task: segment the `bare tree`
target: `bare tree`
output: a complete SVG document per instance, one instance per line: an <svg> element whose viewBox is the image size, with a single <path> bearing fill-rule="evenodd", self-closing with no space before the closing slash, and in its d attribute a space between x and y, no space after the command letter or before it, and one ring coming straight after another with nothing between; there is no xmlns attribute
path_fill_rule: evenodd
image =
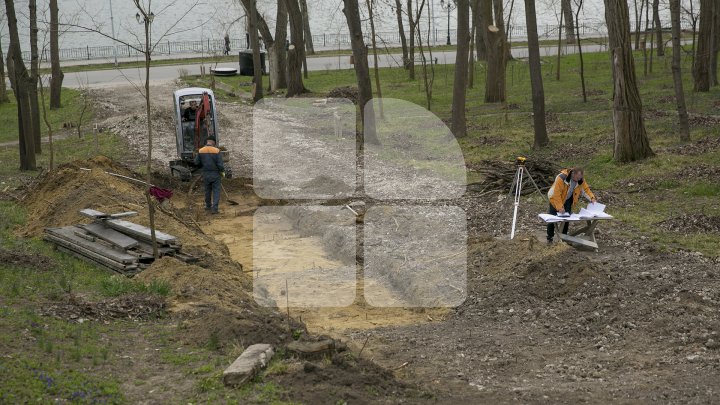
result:
<svg viewBox="0 0 720 405"><path fill-rule="evenodd" d="M285 45L287 37L288 17L287 9L283 0L278 0L277 5L274 40L269 43L267 38L264 38L264 42L269 45L270 71L270 75L271 91L287 88L287 80L286 76L287 64Z"/></svg>
<svg viewBox="0 0 720 405"><path fill-rule="evenodd" d="M21 170L36 170L36 165L34 139L32 132L29 89L31 85L31 79L27 69L22 59L16 14L13 0L5 0L6 15L8 20L8 28L10 40L7 57L7 63L8 75L16 98L18 118L20 167Z"/></svg>
<svg viewBox="0 0 720 405"><path fill-rule="evenodd" d="M287 97L293 97L307 91L304 85L302 75L302 67L305 56L305 48L303 36L304 29L302 16L298 2L298 0L284 0L289 18L290 31L291 35L290 44L288 51L287 69L288 73L287 76L288 80Z"/></svg>
<svg viewBox="0 0 720 405"><path fill-rule="evenodd" d="M312 36L309 19L309 13L307 4L307 0L300 0L299 4L301 9L303 24L304 35L305 47L307 54L311 55L315 54L314 46Z"/></svg>
<svg viewBox="0 0 720 405"><path fill-rule="evenodd" d="M614 84L613 99L613 118L615 138L614 147L614 159L619 162L626 162L640 160L655 155L650 147L642 114L642 103L638 89L631 46L628 6L626 0L604 0L605 6L605 16L608 32Z"/></svg>
<svg viewBox="0 0 720 405"><path fill-rule="evenodd" d="M354 59L354 66L358 87L358 106L360 113L360 119L363 131L359 131L367 142L378 144L379 143L376 135L374 121L375 123L374 108L365 108L372 99L372 92L368 62L367 47L364 43L359 10L358 0L343 0L343 12L346 18L350 35L351 43ZM366 112L372 114L372 116L366 116Z"/></svg>
<svg viewBox="0 0 720 405"><path fill-rule="evenodd" d="M580 68L580 72L581 86L583 98L583 102L587 102L587 95L585 77L584 57L583 55L581 38L580 31L579 16L582 10L584 0L575 0L576 4L576 10L575 14L576 24L577 33L576 38L578 50Z"/></svg>
<svg viewBox="0 0 720 405"><path fill-rule="evenodd" d="M660 18L659 9L660 0L653 0L653 18L655 30L656 40L656 56L664 56L664 46L663 39L661 22Z"/></svg>
<svg viewBox="0 0 720 405"><path fill-rule="evenodd" d="M680 139L684 141L690 140L689 123L682 79L681 62L681 43L680 39L681 35L680 16L680 0L669 0L670 4L671 21L672 25L672 46L673 50L672 61L672 68L676 100L680 126Z"/></svg>
<svg viewBox="0 0 720 405"><path fill-rule="evenodd" d="M37 85L38 87L39 68L38 35L37 3L36 0L29 0L29 7L30 43L31 58L30 65L30 84L29 88L30 108L32 131L34 142L35 153L41 153L41 121Z"/></svg>
<svg viewBox="0 0 720 405"><path fill-rule="evenodd" d="M693 5L696 0L689 0L689 7L685 7L683 3L681 6L683 11L690 23L692 28L692 48L691 46L693 57L695 56L697 33L699 17L699 12L696 12Z"/></svg>
<svg viewBox="0 0 720 405"><path fill-rule="evenodd" d="M58 0L50 0L50 53L51 67L50 96L50 109L57 109L61 107L61 100L62 84L64 77L60 64L59 47L59 17Z"/></svg>
<svg viewBox="0 0 720 405"><path fill-rule="evenodd" d="M486 80L485 99L486 102L504 102L506 99L506 74L507 58L508 52L506 38L504 31L503 10L502 0L481 0L482 10L482 25L485 31L485 43L488 55Z"/></svg>
<svg viewBox="0 0 720 405"><path fill-rule="evenodd" d="M249 22L248 27L250 44L253 54L253 86L252 91L253 101L258 102L263 96L262 72L258 26L258 14L256 4L256 0L248 0L250 3L250 7L246 11Z"/></svg>
<svg viewBox="0 0 720 405"><path fill-rule="evenodd" d="M487 50L485 44L485 33L486 27L482 26L483 17L482 16L483 11L482 4L482 0L471 0L470 4L472 15L472 19L473 23L472 26L475 33L474 36L474 41L476 49L476 54L477 60L487 60Z"/></svg>
<svg viewBox="0 0 720 405"><path fill-rule="evenodd" d="M468 57L470 36L469 27L469 0L457 0L456 5L458 22L457 23L457 44L452 104L451 130L456 137L464 137L467 131L466 120L466 99L468 68Z"/></svg>
<svg viewBox="0 0 720 405"><path fill-rule="evenodd" d="M403 65L405 69L408 69L408 51L407 38L406 38L404 26L402 14L402 4L401 0L395 0L395 7L394 7L396 15L398 27L399 35L401 43L403 58Z"/></svg>
<svg viewBox="0 0 720 405"><path fill-rule="evenodd" d="M635 49L638 50L640 49L640 42L642 23L642 18L644 6L646 0L640 0L640 6L638 9L638 0L634 0L635 20Z"/></svg>
<svg viewBox="0 0 720 405"><path fill-rule="evenodd" d="M7 92L6 81L5 68L4 55L2 41L2 34L0 34L0 104L9 103L9 98ZM4 21L5 14L3 13L0 17L0 22Z"/></svg>
<svg viewBox="0 0 720 405"><path fill-rule="evenodd" d="M40 104L42 108L42 114L43 120L47 130L48 138L49 160L49 170L53 170L54 166L54 156L53 133L53 128L50 122L45 104L45 96L43 80L41 75L39 82L40 100ZM48 78L48 84L51 80L51 78Z"/></svg>
<svg viewBox="0 0 720 405"><path fill-rule="evenodd" d="M572 8L571 0L561 0L561 10L565 25L566 39L567 43L571 44L575 44L575 25L574 16ZM562 19L560 23L562 26Z"/></svg>
<svg viewBox="0 0 720 405"><path fill-rule="evenodd" d="M408 16L409 24L409 41L407 65L408 73L410 81L415 79L415 38L417 26L417 21L414 17L413 12L413 0L407 0L407 6L406 11Z"/></svg>
<svg viewBox="0 0 720 405"><path fill-rule="evenodd" d="M713 41L714 37L713 32L713 18L714 10L717 4L714 0L700 0L699 32L696 53L693 67L694 87L694 91L699 92L706 92L710 90L711 84L711 59L714 46Z"/></svg>
<svg viewBox="0 0 720 405"><path fill-rule="evenodd" d="M374 0L366 0L366 4L368 11L368 18L370 23L371 31L371 42L373 51L374 67L374 72L376 87L376 94L377 94L380 117L384 119L384 113L382 103L382 94L378 58L376 39L375 24L373 9L374 9Z"/></svg>
<svg viewBox="0 0 720 405"><path fill-rule="evenodd" d="M425 56L425 48L423 44L423 40L421 30L417 28L417 39L418 49L420 53L420 60L422 68L423 84L426 97L426 107L429 112L431 110L432 98L435 75L435 71L433 63L432 47L428 45L428 57ZM418 21L421 14L425 6L425 0L421 0L417 10ZM428 26L427 35L428 41L430 40L431 30L431 23L429 18L428 21Z"/></svg>
<svg viewBox="0 0 720 405"><path fill-rule="evenodd" d="M529 58L530 72L532 92L534 135L534 148L541 148L549 144L549 140L546 127L545 114L545 105L544 92L537 26L537 22L535 0L525 0L526 25L527 29Z"/></svg>

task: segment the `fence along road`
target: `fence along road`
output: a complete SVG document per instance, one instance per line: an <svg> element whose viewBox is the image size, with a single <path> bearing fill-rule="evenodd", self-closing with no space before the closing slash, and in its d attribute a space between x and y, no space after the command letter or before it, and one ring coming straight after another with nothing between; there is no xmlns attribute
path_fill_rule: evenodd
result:
<svg viewBox="0 0 720 405"><path fill-rule="evenodd" d="M128 68L126 69L111 69L73 73L66 74L63 85L67 87L113 87L127 84L131 81L136 84L144 81L144 68ZM200 75L200 63L163 66L151 66L151 82L158 82L171 81L179 78L181 72L191 75ZM348 55L336 56L308 57L308 71L318 71L351 69ZM399 67L402 63L402 54L385 53L379 56L379 67ZM455 64L455 50L433 52L433 57L437 64ZM603 43L591 43L586 39L582 51L586 53L607 51L607 45ZM540 47L541 56L549 57L557 54L557 46ZM516 58L527 58L528 54L527 48L518 47L512 49L512 55ZM563 47L563 54L577 54L577 46L567 45ZM234 62L218 63L217 68L238 68L238 63ZM210 66L209 59L205 66ZM421 57L417 53L416 58Z"/></svg>

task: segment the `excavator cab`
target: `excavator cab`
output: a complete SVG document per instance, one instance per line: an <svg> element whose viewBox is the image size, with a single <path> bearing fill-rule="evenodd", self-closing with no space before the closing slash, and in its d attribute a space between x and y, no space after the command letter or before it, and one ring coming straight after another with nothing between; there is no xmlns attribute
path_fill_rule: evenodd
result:
<svg viewBox="0 0 720 405"><path fill-rule="evenodd" d="M177 159L170 161L170 167L172 175L184 181L189 181L199 168L195 166L195 157L199 149L204 146L209 136L214 136L217 141L217 147L221 149L223 160L227 163L229 159L229 153L222 145L217 123L215 96L212 90L203 88L187 88L174 91L174 104L176 131ZM231 176L230 166L226 164L226 178Z"/></svg>

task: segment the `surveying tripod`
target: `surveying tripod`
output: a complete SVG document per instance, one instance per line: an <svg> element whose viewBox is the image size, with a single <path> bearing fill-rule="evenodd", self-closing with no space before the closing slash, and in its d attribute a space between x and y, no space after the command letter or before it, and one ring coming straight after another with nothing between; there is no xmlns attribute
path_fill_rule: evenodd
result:
<svg viewBox="0 0 720 405"><path fill-rule="evenodd" d="M519 207L521 195L524 175L527 175L530 179L536 190L547 199L544 193L540 189L525 165L527 158L521 156L516 159L517 172L516 173L515 178L511 187L510 192L511 194L515 190L514 209L510 240L514 239L517 220L518 209Z"/></svg>

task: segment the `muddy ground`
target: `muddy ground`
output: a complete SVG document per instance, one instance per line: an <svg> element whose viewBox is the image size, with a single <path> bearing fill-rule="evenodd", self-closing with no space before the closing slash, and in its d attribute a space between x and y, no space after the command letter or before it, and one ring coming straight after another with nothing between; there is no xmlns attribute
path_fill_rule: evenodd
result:
<svg viewBox="0 0 720 405"><path fill-rule="evenodd" d="M374 308L363 299L364 282L357 283L354 304L345 307L289 308L291 315L312 333L329 335L348 342L351 349L370 365L347 370L341 364L317 374L301 370L280 377L300 400L315 403L334 387L343 390L349 403L366 402L367 388L347 391L348 382L357 381L411 403L543 402L712 403L720 396L720 262L692 252L666 253L647 240L619 238L620 223L609 224L599 231L600 253L579 251L564 245L547 246L541 242L543 229L534 217L544 206L528 204L520 216L520 236L509 242L504 234L511 212L510 203L495 195L480 196L469 193L450 202L467 213L468 269L464 303L453 309ZM310 256L322 258L330 266L343 264L333 244L335 228L298 219L306 216L296 211L271 223L254 223L252 214L258 207L277 204L257 197L248 183L252 168L250 106L220 102L221 124L235 172L244 178L227 182L232 198L241 202L240 207L221 206L223 213L213 218L200 211L200 195L187 184L172 184L179 192L171 212L163 218L171 233L181 233L198 252L209 251L205 264L187 271L177 263L160 262L139 277L149 280L156 277L172 280L175 289L170 311L196 325L197 334L224 327L223 337L252 340L274 338L273 344L285 341L282 316L272 309L257 305L253 299L253 227L263 226L277 236L261 246L264 260L293 262ZM133 88L93 90L100 111L99 124L123 136L139 155L144 152L144 125ZM174 156L174 134L170 117L172 84L153 88L156 139L154 153L159 173L167 159ZM144 201L113 201L112 193L105 201L108 208L131 209ZM404 293L386 282L383 292L390 298ZM34 207L40 212L66 203L48 198L51 208ZM256 332L261 325L259 313L273 320ZM423 388L418 391L404 391L406 385ZM131 166L141 159L128 157ZM38 232L30 223L28 232ZM666 224L670 233L676 225Z"/></svg>

